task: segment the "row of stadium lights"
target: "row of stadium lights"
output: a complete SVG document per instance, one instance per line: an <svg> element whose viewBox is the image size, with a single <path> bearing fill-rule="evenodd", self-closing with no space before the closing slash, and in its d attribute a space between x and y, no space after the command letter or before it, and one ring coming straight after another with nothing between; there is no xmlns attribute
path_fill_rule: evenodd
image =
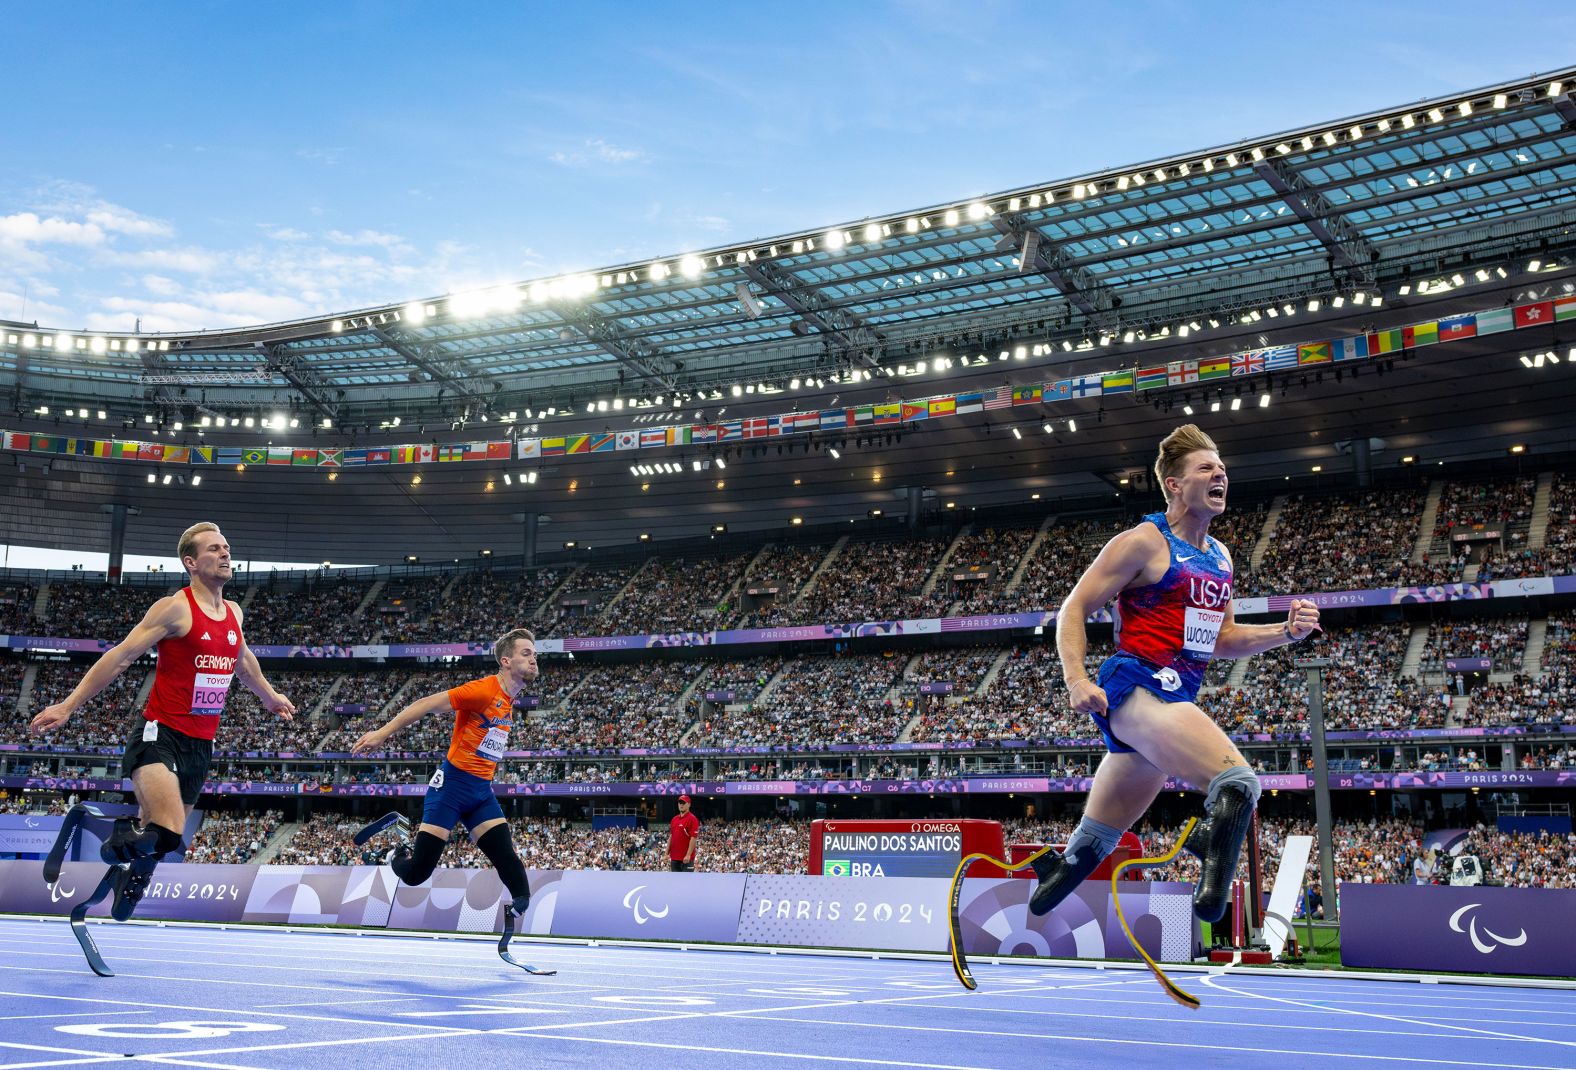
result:
<svg viewBox="0 0 1576 1070"><path fill-rule="evenodd" d="M644 268L602 273L579 273L522 285L508 285L450 295L439 300L411 302L398 309L329 320L330 333L397 323L419 325L439 316L466 319L515 310L528 299L537 304L586 299L599 290L645 282L661 283L676 275L692 282L701 279L707 271L750 264L757 260L806 255L820 250L841 251L855 245L875 245L891 237L985 221L1001 212L1019 212L1165 182L1223 168L1228 170L1297 152L1357 143L1374 136L1473 115L1480 110L1498 110L1543 99L1553 100L1565 94L1566 82L1556 79L1545 86L1442 104L1420 113L1409 111L1270 145L1266 144L1153 168L1097 178L1013 196L998 204L976 201L938 209L931 214L894 217L847 228L839 227L762 247L739 248L652 262ZM28 348L105 352L168 352L171 341L101 336L27 334L9 336L10 343Z"/></svg>

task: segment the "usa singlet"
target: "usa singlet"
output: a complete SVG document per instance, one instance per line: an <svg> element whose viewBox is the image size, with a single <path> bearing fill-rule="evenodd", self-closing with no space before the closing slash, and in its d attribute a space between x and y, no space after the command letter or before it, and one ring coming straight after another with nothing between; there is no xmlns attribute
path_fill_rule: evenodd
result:
<svg viewBox="0 0 1576 1070"><path fill-rule="evenodd" d="M1184 541L1171 530L1164 513L1153 513L1142 518L1156 526L1169 543L1170 565L1160 581L1119 593L1115 617L1116 657L1127 655L1153 667L1159 690L1192 700L1201 685L1231 599L1233 574L1223 547L1215 538L1206 536L1207 548L1203 550Z"/></svg>
<svg viewBox="0 0 1576 1070"><path fill-rule="evenodd" d="M157 663L154 683L143 716L198 740L214 740L241 647L241 630L232 608L226 601L224 619L212 620L198 605L190 586L182 590L191 610L192 624L186 636L165 638L157 646Z"/></svg>

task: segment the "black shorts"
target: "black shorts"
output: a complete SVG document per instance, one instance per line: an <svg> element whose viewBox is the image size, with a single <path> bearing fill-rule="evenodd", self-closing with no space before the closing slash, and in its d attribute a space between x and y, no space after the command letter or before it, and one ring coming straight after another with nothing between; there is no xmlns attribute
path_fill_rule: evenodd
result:
<svg viewBox="0 0 1576 1070"><path fill-rule="evenodd" d="M194 806L200 795L208 773L213 747L212 740L195 739L164 724L137 717L134 723L123 758L121 776L129 778L136 769L152 764L161 764L175 773L178 779L182 804ZM146 738L151 729L155 738Z"/></svg>
<svg viewBox="0 0 1576 1070"><path fill-rule="evenodd" d="M689 872L693 871L693 863L687 862L680 860L670 860L670 871L675 872Z"/></svg>

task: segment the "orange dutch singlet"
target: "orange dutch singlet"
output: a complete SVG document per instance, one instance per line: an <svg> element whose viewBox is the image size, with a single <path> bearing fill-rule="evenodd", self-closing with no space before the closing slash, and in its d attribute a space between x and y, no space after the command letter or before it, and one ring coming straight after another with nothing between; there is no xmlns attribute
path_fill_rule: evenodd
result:
<svg viewBox="0 0 1576 1070"><path fill-rule="evenodd" d="M512 700L499 684L495 676L488 676L453 688L447 694L456 719L446 760L455 768L490 781L507 748L508 734L512 726Z"/></svg>

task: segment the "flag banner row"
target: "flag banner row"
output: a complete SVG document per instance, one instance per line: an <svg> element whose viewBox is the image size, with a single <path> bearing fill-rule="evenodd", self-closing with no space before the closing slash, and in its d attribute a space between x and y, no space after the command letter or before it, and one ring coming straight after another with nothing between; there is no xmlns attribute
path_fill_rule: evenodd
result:
<svg viewBox="0 0 1576 1070"><path fill-rule="evenodd" d="M12 452L170 464L336 468L542 459L694 445L727 445L830 430L865 431L948 417L1195 386L1219 380L1346 364L1481 336L1576 321L1576 296L1566 296L1357 335L1077 375L1060 379L916 399L738 419L722 422L447 444L417 444L374 447L299 448L288 446L226 447L179 445L0 430L0 448Z"/></svg>

